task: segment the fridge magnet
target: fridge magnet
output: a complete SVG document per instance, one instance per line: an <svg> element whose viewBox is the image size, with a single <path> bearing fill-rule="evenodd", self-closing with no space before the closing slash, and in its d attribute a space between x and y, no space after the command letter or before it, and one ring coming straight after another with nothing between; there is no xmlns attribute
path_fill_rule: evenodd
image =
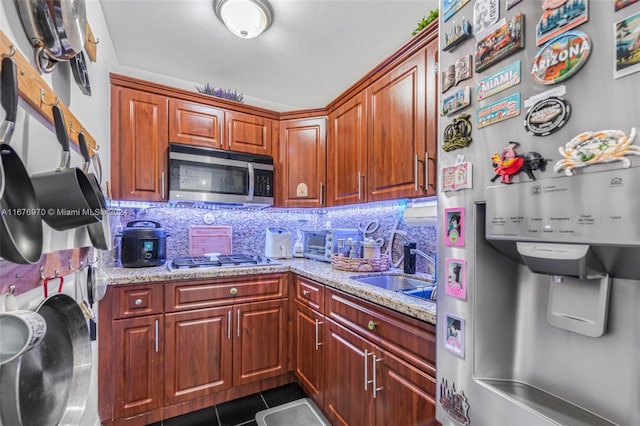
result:
<svg viewBox="0 0 640 426"><path fill-rule="evenodd" d="M535 176L532 172L536 170L545 171L548 160L542 157L542 155L536 152L529 152L523 155L518 155L515 150L519 147L519 143L512 141L500 154L496 153L491 157L494 169L494 176L490 179L493 183L499 176L501 179L501 183L511 184L513 176L521 172L525 172L530 179L536 180Z"/></svg>
<svg viewBox="0 0 640 426"><path fill-rule="evenodd" d="M470 116L469 114L460 114L452 120L450 124L446 126L444 133L444 142L442 146L442 149L447 152L457 149L467 147L472 141L471 135L472 127L469 120Z"/></svg>
<svg viewBox="0 0 640 426"><path fill-rule="evenodd" d="M451 381L451 388L449 385L447 380L443 378L440 385L440 397L439 402L444 411L453 419L457 422L463 425L467 425L471 422L468 415L469 405L465 392L460 389L459 393L456 389L455 382Z"/></svg>
<svg viewBox="0 0 640 426"><path fill-rule="evenodd" d="M559 2L555 1L547 6L551 6L558 5L554 8L548 8L544 10L536 27L536 45L539 46L566 31L575 28L588 20L588 0L579 0L563 1Z"/></svg>
<svg viewBox="0 0 640 426"><path fill-rule="evenodd" d="M444 345L445 349L453 353L461 358L464 358L464 318L445 312L444 331L445 344Z"/></svg>
<svg viewBox="0 0 640 426"><path fill-rule="evenodd" d="M478 81L476 91L477 100L480 101L521 83L521 61L518 60L489 76Z"/></svg>
<svg viewBox="0 0 640 426"><path fill-rule="evenodd" d="M564 172L565 175L570 176L575 174L575 169L584 167L599 163L606 163L620 161L623 168L627 168L631 166L631 161L624 156L633 155L640 155L640 147L632 145L636 136L636 129L632 128L629 137L622 130L604 130L596 132L583 132L575 137L563 147L559 147L559 152L563 158L554 165L554 172Z"/></svg>
<svg viewBox="0 0 640 426"><path fill-rule="evenodd" d="M614 26L614 38L616 41L616 54L614 68L614 78L618 78L640 71L640 12L637 13L615 23Z"/></svg>
<svg viewBox="0 0 640 426"><path fill-rule="evenodd" d="M469 0L443 0L443 6L442 8L443 12L444 22L448 21L452 16L456 14L459 10L469 2Z"/></svg>
<svg viewBox="0 0 640 426"><path fill-rule="evenodd" d="M452 51L462 42L471 36L471 26L465 17L463 17L461 22L457 24L454 20L450 32L444 34L445 42L445 46L441 49L444 51Z"/></svg>
<svg viewBox="0 0 640 426"><path fill-rule="evenodd" d="M464 246L464 207L457 207L455 208L451 208L445 209L445 221L444 225L446 230L445 239L445 245L450 246Z"/></svg>
<svg viewBox="0 0 640 426"><path fill-rule="evenodd" d="M447 275L448 273L445 294L451 296L464 300L466 299L466 261L462 259L446 258L445 260ZM447 230L450 225L447 224Z"/></svg>
<svg viewBox="0 0 640 426"><path fill-rule="evenodd" d="M442 73L442 93L444 93L453 86L472 77L472 55L466 55L445 69Z"/></svg>
<svg viewBox="0 0 640 426"><path fill-rule="evenodd" d="M472 188L472 162L463 162L452 166L445 166L441 168L440 176L441 192L452 191L457 191L461 189L468 189Z"/></svg>
<svg viewBox="0 0 640 426"><path fill-rule="evenodd" d="M515 93L497 101L485 107L479 108L477 111L477 124L478 128L483 128L488 126L520 115L521 109L521 98L520 93Z"/></svg>
<svg viewBox="0 0 640 426"><path fill-rule="evenodd" d="M506 0L506 10L510 10L513 7L521 2L523 0Z"/></svg>
<svg viewBox="0 0 640 426"><path fill-rule="evenodd" d="M570 117L571 110L571 106L564 98L552 96L545 99L538 100L527 112L524 121L525 130L535 136L546 136L555 132L564 126Z"/></svg>
<svg viewBox="0 0 640 426"><path fill-rule="evenodd" d="M586 62L590 56L591 48L591 43L590 39L583 31L569 31L554 38L542 47L533 59L532 64L531 76L535 82L546 85L555 84L566 80L576 74Z"/></svg>
<svg viewBox="0 0 640 426"><path fill-rule="evenodd" d="M614 0L615 7L615 11L618 11L632 4L637 2L639 0Z"/></svg>
<svg viewBox="0 0 640 426"><path fill-rule="evenodd" d="M478 38L482 37L489 27L495 24L499 18L499 0L475 0L474 7L474 24L473 24L476 37Z"/></svg>
<svg viewBox="0 0 640 426"><path fill-rule="evenodd" d="M475 60L475 64L476 72L480 72L497 62L514 53L524 47L523 35L524 15L521 12L509 20L503 19L491 28L487 30L488 32L483 38L476 43Z"/></svg>
<svg viewBox="0 0 640 426"><path fill-rule="evenodd" d="M470 105L471 99L469 86L465 86L465 87L458 90L451 95L447 97L443 100L442 115L445 116L449 114L460 110Z"/></svg>

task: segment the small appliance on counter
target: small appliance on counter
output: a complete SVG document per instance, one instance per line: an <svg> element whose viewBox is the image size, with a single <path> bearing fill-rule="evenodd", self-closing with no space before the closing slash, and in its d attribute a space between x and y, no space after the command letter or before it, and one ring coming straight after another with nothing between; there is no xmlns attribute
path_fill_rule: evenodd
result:
<svg viewBox="0 0 640 426"><path fill-rule="evenodd" d="M268 227L266 230L265 253L265 257L279 259L291 258L292 254L291 233L287 230L283 228L276 228Z"/></svg>
<svg viewBox="0 0 640 426"><path fill-rule="evenodd" d="M122 232L121 262L123 267L147 267L163 265L166 260L166 238L169 236L159 222L148 220L136 220L127 223Z"/></svg>
<svg viewBox="0 0 640 426"><path fill-rule="evenodd" d="M362 234L360 230L356 229L308 229L304 231L303 253L305 258L327 262L331 262L331 254L345 254L340 251L345 250L347 246L350 252L353 250L358 253L362 239ZM342 246L338 243L342 241ZM360 255L352 257L362 257Z"/></svg>

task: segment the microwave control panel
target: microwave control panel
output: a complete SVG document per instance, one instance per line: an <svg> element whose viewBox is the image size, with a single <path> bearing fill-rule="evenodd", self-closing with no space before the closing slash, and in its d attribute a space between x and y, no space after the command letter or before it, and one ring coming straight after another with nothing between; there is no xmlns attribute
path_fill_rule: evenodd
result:
<svg viewBox="0 0 640 426"><path fill-rule="evenodd" d="M265 171L255 170L255 179L254 196L267 197L273 197L273 171Z"/></svg>

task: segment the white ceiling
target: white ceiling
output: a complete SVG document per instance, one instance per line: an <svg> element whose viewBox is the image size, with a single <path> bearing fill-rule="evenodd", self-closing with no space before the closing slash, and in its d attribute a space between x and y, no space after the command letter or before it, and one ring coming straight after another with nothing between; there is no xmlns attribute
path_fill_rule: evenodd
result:
<svg viewBox="0 0 640 426"><path fill-rule="evenodd" d="M206 83L243 93L248 103L259 105L263 101L271 106L279 103L279 110L288 110L323 107L411 38L411 33L423 17L438 6L438 0L271 0L274 19L271 28L255 39L245 40L232 35L215 16L212 0L100 0L103 11L120 65L200 84Z"/></svg>

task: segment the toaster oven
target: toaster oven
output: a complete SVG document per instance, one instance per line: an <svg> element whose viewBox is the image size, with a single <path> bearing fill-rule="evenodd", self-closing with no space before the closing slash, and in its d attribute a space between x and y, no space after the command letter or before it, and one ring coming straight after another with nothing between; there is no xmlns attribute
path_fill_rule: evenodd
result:
<svg viewBox="0 0 640 426"><path fill-rule="evenodd" d="M319 261L330 262L332 254L339 253L339 240L347 240L351 239L356 247L359 247L362 237L361 231L357 229L304 229L303 253L304 257L310 259Z"/></svg>

